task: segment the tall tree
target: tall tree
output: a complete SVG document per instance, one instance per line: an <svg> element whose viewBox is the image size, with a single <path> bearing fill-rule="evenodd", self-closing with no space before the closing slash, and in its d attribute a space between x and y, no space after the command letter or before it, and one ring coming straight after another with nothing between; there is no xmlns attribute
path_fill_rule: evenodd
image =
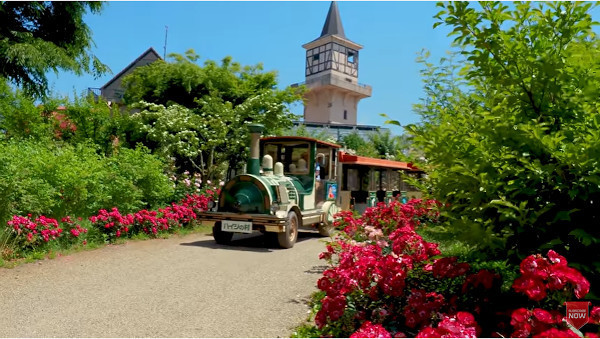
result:
<svg viewBox="0 0 600 339"><path fill-rule="evenodd" d="M41 97L45 95L48 87L47 72L62 70L71 71L76 74L91 73L98 76L106 72L108 68L98 60L91 51L93 43L89 27L83 21L83 17L88 11L98 14L103 6L103 2L49 1L23 2L1 1L0 9L0 77L4 77L24 88L27 93Z"/></svg>
<svg viewBox="0 0 600 339"><path fill-rule="evenodd" d="M299 125L284 131L282 131L282 135L286 135L301 136L313 138L324 141L335 143L337 143L337 140L325 130L323 129L309 130L305 125L301 124Z"/></svg>
<svg viewBox="0 0 600 339"><path fill-rule="evenodd" d="M14 138L20 139L49 137L51 134L51 126L42 113L39 107L36 107L34 100L19 89L13 89L6 80L0 78L0 140Z"/></svg>
<svg viewBox="0 0 600 339"><path fill-rule="evenodd" d="M176 157L180 169L203 173L211 178L215 175L214 166L226 162L232 170L238 169L246 161L248 140L247 123L260 123L266 126L265 134L276 134L291 126L295 116L290 113L287 105L301 99L302 92L291 88L277 90L276 72L263 72L261 65L251 66L242 66L228 57L224 58L220 64L210 60L205 62L203 66L197 64L199 57L190 49L185 55L171 54L172 62L159 60L145 67L140 67L124 79L125 93L124 98L126 103L142 105L142 112L133 116L139 121L139 140L167 155ZM170 116L178 123L168 123L165 116Z"/></svg>
<svg viewBox="0 0 600 339"><path fill-rule="evenodd" d="M477 5L466 2L441 3L436 25L444 24L451 27L457 52L438 66L423 59L425 66L423 71L426 97L416 108L422 117L422 123L407 128L424 152L428 163L419 165L428 170L433 196L449 203L447 228L456 240L464 240L477 250L472 253L491 258L521 257L553 247L589 274L596 283L600 283L598 252L600 241L600 210L596 207L600 202L600 119L598 94L600 90L600 43L592 29L593 21L589 11L593 4L581 2L516 2L509 5L501 2L483 2Z"/></svg>
<svg viewBox="0 0 600 339"><path fill-rule="evenodd" d="M389 130L382 131L384 132L379 131L375 133L368 134L368 140L375 149L377 153L377 157L387 159L395 159L397 154L400 150L399 145L399 140L397 136L393 136Z"/></svg>
<svg viewBox="0 0 600 339"><path fill-rule="evenodd" d="M371 157L377 157L378 153L373 144L364 139L357 131L353 131L342 138L342 142L345 147L350 150L354 151L357 155Z"/></svg>

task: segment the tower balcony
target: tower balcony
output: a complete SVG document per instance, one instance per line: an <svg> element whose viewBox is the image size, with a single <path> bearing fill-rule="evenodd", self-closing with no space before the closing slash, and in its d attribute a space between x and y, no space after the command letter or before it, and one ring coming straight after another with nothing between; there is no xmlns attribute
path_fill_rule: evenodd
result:
<svg viewBox="0 0 600 339"><path fill-rule="evenodd" d="M343 91L352 93L360 98L370 97L372 93L372 87L368 85L359 83L351 77L347 76L342 76L330 73L323 73L315 76L307 78L305 82L292 85L293 88L300 85L305 85L308 90L327 87L332 87Z"/></svg>

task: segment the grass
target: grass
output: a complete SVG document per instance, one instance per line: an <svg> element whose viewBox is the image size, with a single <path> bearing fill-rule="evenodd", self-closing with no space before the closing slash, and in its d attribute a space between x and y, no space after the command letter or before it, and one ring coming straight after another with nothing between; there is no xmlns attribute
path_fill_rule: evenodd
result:
<svg viewBox="0 0 600 339"><path fill-rule="evenodd" d="M0 255L0 268L13 268L23 264L35 262L40 260L53 259L59 256L64 256L74 254L83 251L89 251L104 247L109 244L104 242L100 234L93 234L88 240L87 245L78 244L64 245L60 245L56 243L47 248L34 249L28 252L22 257L15 258L15 255L5 241L0 248L3 255ZM173 237L182 237L191 234L199 234L208 235L212 233L213 222L195 223L191 227L181 228L175 229L174 233L160 233L158 239L167 239ZM111 244L124 244L131 241L141 241L155 239L144 233L138 233L129 238L121 238ZM5 237L3 232L0 232L0 239Z"/></svg>
<svg viewBox="0 0 600 339"><path fill-rule="evenodd" d="M321 337L321 334L319 330L315 327L313 323L309 323L308 321L298 327L297 327L290 337L291 338L317 338Z"/></svg>

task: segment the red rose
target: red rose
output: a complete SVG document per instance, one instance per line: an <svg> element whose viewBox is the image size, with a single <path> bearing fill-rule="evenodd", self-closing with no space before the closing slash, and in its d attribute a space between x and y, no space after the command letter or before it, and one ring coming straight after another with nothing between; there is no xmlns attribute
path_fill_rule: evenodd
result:
<svg viewBox="0 0 600 339"><path fill-rule="evenodd" d="M547 324L552 324L554 323L554 319L553 315L549 312L545 310L538 308L537 308L532 311L534 317L541 322Z"/></svg>
<svg viewBox="0 0 600 339"><path fill-rule="evenodd" d="M600 307L593 307L590 313L590 317L589 320L594 324L600 324Z"/></svg>
<svg viewBox="0 0 600 339"><path fill-rule="evenodd" d="M525 308L520 308L515 310L514 310L511 315L511 325L512 325L516 328L521 327L521 324L523 324L527 322L531 316L532 312Z"/></svg>
<svg viewBox="0 0 600 339"><path fill-rule="evenodd" d="M349 338L391 338L390 334L382 325L378 324L373 324L369 321L364 322L360 328L354 333Z"/></svg>
<svg viewBox="0 0 600 339"><path fill-rule="evenodd" d="M535 301L542 300L546 295L546 290L545 286L541 280L530 276L523 275L515 280L512 287L517 292L524 293L531 299Z"/></svg>
<svg viewBox="0 0 600 339"><path fill-rule="evenodd" d="M319 279L317 285L318 283L318 288L322 290L323 291L328 291L331 286L331 283L329 279L325 277L323 277Z"/></svg>
<svg viewBox="0 0 600 339"><path fill-rule="evenodd" d="M569 329L560 330L555 328L551 328L547 330L536 335L533 336L536 338L579 338L579 336L577 335Z"/></svg>
<svg viewBox="0 0 600 339"><path fill-rule="evenodd" d="M424 327L416 336L416 338L441 338L441 333L438 332L437 329L435 329L431 327Z"/></svg>
<svg viewBox="0 0 600 339"><path fill-rule="evenodd" d="M456 314L457 321L463 325L467 326L471 326L475 325L475 320L474 316L471 313L467 312L463 312L461 311Z"/></svg>
<svg viewBox="0 0 600 339"><path fill-rule="evenodd" d="M566 258L560 255L556 252L553 250L549 250L547 254L548 257L553 264L559 266L567 266L567 262Z"/></svg>

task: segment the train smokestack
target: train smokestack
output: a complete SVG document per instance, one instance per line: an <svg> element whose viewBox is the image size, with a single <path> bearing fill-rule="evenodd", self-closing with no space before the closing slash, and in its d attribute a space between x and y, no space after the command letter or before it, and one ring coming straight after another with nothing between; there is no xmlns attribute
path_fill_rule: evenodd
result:
<svg viewBox="0 0 600 339"><path fill-rule="evenodd" d="M249 124L249 130L251 138L250 151L250 157L248 161L248 173L254 175L260 175L260 160L259 158L260 152L259 148L260 144L260 138L261 134L264 129L264 126L260 124Z"/></svg>

